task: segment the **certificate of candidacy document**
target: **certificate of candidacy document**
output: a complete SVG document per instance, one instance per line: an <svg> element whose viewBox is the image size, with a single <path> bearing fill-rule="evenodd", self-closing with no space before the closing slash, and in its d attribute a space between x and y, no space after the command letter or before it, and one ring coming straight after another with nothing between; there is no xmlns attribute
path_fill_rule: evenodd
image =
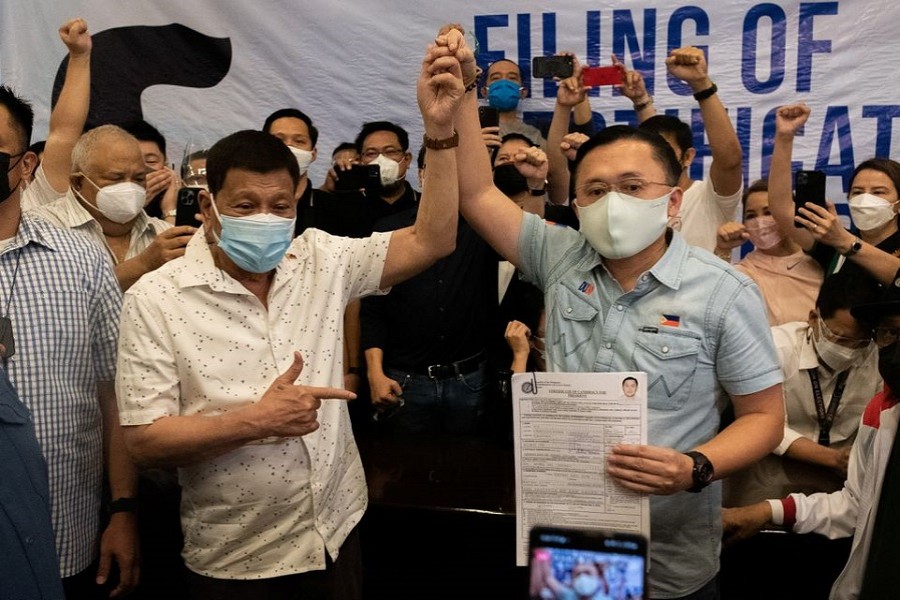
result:
<svg viewBox="0 0 900 600"><path fill-rule="evenodd" d="M607 451L618 443L647 444L647 392L646 373L640 372L592 373L536 372L514 374L511 382L513 401L516 480L517 566L527 566L529 532L534 525L598 528L641 533L650 538L649 496L628 490L607 478L605 471Z"/></svg>

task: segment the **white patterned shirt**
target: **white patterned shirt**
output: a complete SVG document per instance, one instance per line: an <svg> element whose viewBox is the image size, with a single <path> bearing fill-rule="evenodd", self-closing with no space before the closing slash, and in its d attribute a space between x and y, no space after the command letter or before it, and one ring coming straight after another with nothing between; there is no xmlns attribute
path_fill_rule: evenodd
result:
<svg viewBox="0 0 900 600"><path fill-rule="evenodd" d="M113 382L121 293L118 283L101 250L80 235L54 227L23 213L16 238L0 254L0 307L5 315L8 301L16 352L8 361L8 373L22 401L32 413L37 435L48 466L53 523L62 578L74 575L88 567L97 554L103 469L102 421L97 382Z"/></svg>
<svg viewBox="0 0 900 600"><path fill-rule="evenodd" d="M311 228L295 239L275 272L266 309L254 294L214 264L202 227L188 244L185 255L148 274L126 292L120 332L117 387L122 425L148 424L168 415L216 415L258 401L274 379L291 365L295 349L303 354L304 366L298 385L343 387L343 315L346 304L355 297L378 292L391 233L377 233L365 239L339 238ZM325 550L335 559L344 540L363 515L367 504L367 488L345 401L324 399L318 415L319 429L305 436L247 445L207 461L178 469L182 490L182 522L185 538L183 554L188 568L203 575L223 579L260 579L325 568Z"/></svg>

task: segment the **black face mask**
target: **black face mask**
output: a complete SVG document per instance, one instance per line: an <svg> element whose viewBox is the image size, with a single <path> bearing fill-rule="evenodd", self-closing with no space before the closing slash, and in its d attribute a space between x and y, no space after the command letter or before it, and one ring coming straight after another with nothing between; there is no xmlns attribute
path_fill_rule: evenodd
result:
<svg viewBox="0 0 900 600"><path fill-rule="evenodd" d="M529 189L526 178L519 172L514 163L506 163L495 167L493 174L493 181L496 187L504 194L510 197L514 197L526 191Z"/></svg>
<svg viewBox="0 0 900 600"><path fill-rule="evenodd" d="M0 203L4 202L12 195L13 189L10 188L9 177L9 171L10 171L17 166L24 156L24 152L15 155L11 155L7 153L0 152L0 180ZM10 165L10 159L14 156L18 156L19 158L14 164Z"/></svg>
<svg viewBox="0 0 900 600"><path fill-rule="evenodd" d="M894 395L900 395L900 342L896 342L888 346L879 349L879 354L878 369L883 379Z"/></svg>

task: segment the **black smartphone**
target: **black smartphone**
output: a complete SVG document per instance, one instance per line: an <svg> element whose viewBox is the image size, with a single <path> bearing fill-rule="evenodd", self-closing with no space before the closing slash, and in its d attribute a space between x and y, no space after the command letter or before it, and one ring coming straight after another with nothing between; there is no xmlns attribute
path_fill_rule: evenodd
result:
<svg viewBox="0 0 900 600"><path fill-rule="evenodd" d="M648 542L647 537L637 533L596 529L538 526L531 529L529 540L529 599L536 599L563 596L556 591L567 590L572 597L647 598Z"/></svg>
<svg viewBox="0 0 900 600"><path fill-rule="evenodd" d="M489 127L499 127L499 111L493 107L485 105L480 105L478 108L480 124L482 128Z"/></svg>
<svg viewBox="0 0 900 600"><path fill-rule="evenodd" d="M195 227L200 227L202 223L195 217L200 211L199 194L205 188L197 187L182 187L177 193L176 209L175 226L180 226L185 225Z"/></svg>
<svg viewBox="0 0 900 600"><path fill-rule="evenodd" d="M353 192L361 190L368 192L376 191L381 188L380 175L380 166L376 164L355 164L348 170L335 169L336 177L336 181L335 190L339 192Z"/></svg>
<svg viewBox="0 0 900 600"><path fill-rule="evenodd" d="M815 170L800 170L795 173L794 189L795 214L800 215L798 209L804 206L806 202L811 202L823 208L827 208L826 201L826 176L824 172ZM795 227L802 227L802 225L795 222Z"/></svg>
<svg viewBox="0 0 900 600"><path fill-rule="evenodd" d="M572 56L565 55L534 57L532 61L532 73L534 77L545 79L557 77L562 78L571 77L574 71L574 61Z"/></svg>

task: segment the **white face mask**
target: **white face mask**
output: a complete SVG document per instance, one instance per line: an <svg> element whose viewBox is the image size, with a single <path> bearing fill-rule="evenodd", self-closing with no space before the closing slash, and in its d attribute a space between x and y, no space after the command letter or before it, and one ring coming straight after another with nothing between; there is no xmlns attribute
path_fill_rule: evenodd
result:
<svg viewBox="0 0 900 600"><path fill-rule="evenodd" d="M600 580L597 576L586 573L582 573L573 579L573 590L580 596L591 596L596 593L600 586Z"/></svg>
<svg viewBox="0 0 900 600"><path fill-rule="evenodd" d="M106 186L102 188L98 186L83 173L78 173L98 190L95 201L97 210L111 221L121 224L127 223L137 217L143 209L146 199L146 191L144 187L134 182L124 182ZM90 204L78 191L74 192L86 203Z"/></svg>
<svg viewBox="0 0 900 600"><path fill-rule="evenodd" d="M665 232L668 220L668 206L671 192L653 200L644 200L613 191L611 191L591 205L584 207L576 202L580 224L580 230L590 244L605 258L617 259L631 257L648 247Z"/></svg>
<svg viewBox="0 0 900 600"><path fill-rule="evenodd" d="M764 215L747 220L744 224L751 241L755 247L762 250L766 250L774 247L778 245L782 242L783 238L780 233L778 226L773 216L769 215Z"/></svg>
<svg viewBox="0 0 900 600"><path fill-rule="evenodd" d="M852 219L857 228L864 231L876 229L887 223L896 216L893 206L896 203L868 193L862 193L849 198L848 202Z"/></svg>
<svg viewBox="0 0 900 600"><path fill-rule="evenodd" d="M824 329L826 327L820 317L818 324L818 330L817 335L813 337L813 347L822 362L834 372L840 372L850 368L865 349L859 349L849 348L839 344L827 338Z"/></svg>
<svg viewBox="0 0 900 600"><path fill-rule="evenodd" d="M380 155L368 164L377 164L380 168L380 177L382 186L387 187L395 183L399 180L400 176L399 177L400 163L387 157L382 154L378 154Z"/></svg>
<svg viewBox="0 0 900 600"><path fill-rule="evenodd" d="M301 177L306 174L310 165L314 160L314 155L312 151L302 149L291 146L287 147L292 153L297 161Z"/></svg>

